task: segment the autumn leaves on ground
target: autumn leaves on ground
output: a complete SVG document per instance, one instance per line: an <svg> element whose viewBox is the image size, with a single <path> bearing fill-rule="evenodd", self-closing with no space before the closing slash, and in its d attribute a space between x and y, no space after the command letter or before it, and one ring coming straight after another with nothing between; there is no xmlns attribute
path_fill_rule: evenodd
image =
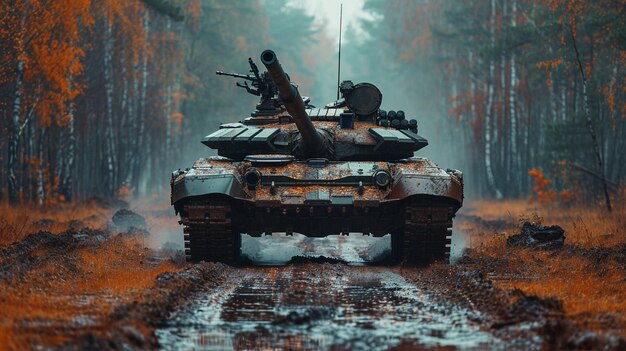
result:
<svg viewBox="0 0 626 351"><path fill-rule="evenodd" d="M154 328L164 321L170 312L197 290L219 286L232 268L218 264L186 265L179 251L169 249L168 235L179 236L176 221L166 203L144 203L129 207L147 218L147 230L117 227L110 219L123 203L94 201L43 208L2 206L3 217L0 221L0 344L16 349L38 345L57 346L66 344L99 347L111 347L122 344L137 348L156 347ZM448 292L446 299L454 300L460 296L480 312L500 314L534 295L549 303L548 315L558 320L558 327L542 336L546 345L588 347L603 345L619 345L626 329L626 208L621 204L609 215L600 207L542 205L519 201L478 201L468 203L457 217L456 228L469 247L453 266L437 264L428 268L405 268L402 273L410 280L432 279L433 288ZM562 226L566 232L565 247L552 250L536 250L525 248L506 248L506 237L519 232L519 223L525 221ZM481 282L487 282L492 290L478 289L455 282L455 288L446 287L448 276L480 275ZM499 335L505 325L520 323L507 315L494 317L496 321L490 327L493 333L504 338L525 338L524 332L514 336L510 331Z"/></svg>
<svg viewBox="0 0 626 351"><path fill-rule="evenodd" d="M563 307L563 312L568 319L586 329L599 332L610 330L623 334L626 329L626 239L624 231L626 224L626 208L621 204L609 215L600 203L595 207L572 206L566 207L537 207L521 201L488 202L482 201L469 204L459 222L461 232L467 235L472 247L456 265L474 267L479 270L498 287L506 291L522 290L525 294L556 298ZM519 232L519 226L526 221L549 225L557 224L565 229L565 246L561 249L548 250L516 249L507 248L506 239L510 234Z"/></svg>
<svg viewBox="0 0 626 351"><path fill-rule="evenodd" d="M65 204L53 209L11 208L6 205L2 207L3 218L0 222L0 237L3 245L14 243L7 247L3 246L0 258L1 285L0 306L2 318L0 336L0 344L18 349L27 345L44 344L52 345L61 344L92 329L104 329L102 324L117 306L134 301L144 290L153 286L159 273L179 271L182 267L171 260L163 259L153 251L145 247L145 239L141 233L115 234L107 229L107 219L111 218L112 210L97 203L92 201L78 204ZM74 332L73 327L81 332Z"/></svg>

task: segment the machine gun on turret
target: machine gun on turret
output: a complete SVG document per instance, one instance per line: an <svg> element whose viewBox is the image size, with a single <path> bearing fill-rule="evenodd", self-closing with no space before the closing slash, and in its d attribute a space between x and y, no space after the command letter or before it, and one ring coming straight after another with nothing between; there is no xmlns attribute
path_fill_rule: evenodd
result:
<svg viewBox="0 0 626 351"><path fill-rule="evenodd" d="M260 96L261 100L259 104L256 107L257 111L251 114L254 116L274 115L282 103L278 99L278 91L272 79L267 72L260 73L256 65L250 57L248 62L251 68L249 74L228 73L221 71L216 71L217 75L229 76L235 78L244 79L244 83L236 82L236 86L243 88L249 93L256 96ZM247 81L251 82L249 85Z"/></svg>
<svg viewBox="0 0 626 351"><path fill-rule="evenodd" d="M219 155L200 158L190 169L173 171L171 182L171 200L183 226L185 254L188 261L240 262L242 233L253 236L270 235L274 232L299 233L311 237L358 232L379 237L390 234L391 259L408 264L422 264L437 261L449 261L452 219L463 202L463 174L457 170L443 170L424 157L414 157L414 152L428 145L428 141L417 134L417 120L409 120L403 111L382 111L382 93L374 84L345 81L339 87L342 99L323 108L312 107L285 72L274 51L264 50L259 60L267 72L261 74L250 59L250 74L218 74L243 79L236 85L261 98L261 102L252 116L229 123L225 123L202 139L202 143L215 151ZM235 96L230 103L241 104L244 99Z"/></svg>

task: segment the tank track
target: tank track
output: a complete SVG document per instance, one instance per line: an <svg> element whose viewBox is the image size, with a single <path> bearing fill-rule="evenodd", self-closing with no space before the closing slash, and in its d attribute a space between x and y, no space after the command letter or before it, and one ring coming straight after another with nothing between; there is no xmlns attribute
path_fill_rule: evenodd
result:
<svg viewBox="0 0 626 351"><path fill-rule="evenodd" d="M241 248L241 234L233 232L231 221L231 206L227 204L206 202L190 202L184 206L183 214L181 217L181 223L184 227L184 243L186 259L189 262L212 261L227 263L234 263L239 259Z"/></svg>
<svg viewBox="0 0 626 351"><path fill-rule="evenodd" d="M409 205L405 207L405 211L406 215L403 229L392 234L392 249L395 259L403 264L414 265L423 265L438 261L449 262L450 257L452 226L452 219L454 215L454 208L441 205L433 205Z"/></svg>

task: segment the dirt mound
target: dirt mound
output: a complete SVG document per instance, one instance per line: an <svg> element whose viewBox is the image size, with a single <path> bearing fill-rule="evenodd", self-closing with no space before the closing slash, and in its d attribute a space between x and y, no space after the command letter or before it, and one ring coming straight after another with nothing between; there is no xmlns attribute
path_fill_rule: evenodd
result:
<svg viewBox="0 0 626 351"><path fill-rule="evenodd" d="M447 283L454 286L456 296L462 298L460 302L487 313L483 317L490 321L491 328L495 334L506 340L519 340L521 349L543 347L554 348L561 348L571 336L577 330L565 315L562 301L555 298L543 298L533 295L528 295L517 289L509 293L497 287L480 271L458 271L454 269L452 274L447 275ZM540 345L535 342L541 340Z"/></svg>
<svg viewBox="0 0 626 351"><path fill-rule="evenodd" d="M568 349L577 350L592 350L596 349L611 350L626 350L626 339L617 335L601 335L595 332L588 331L586 332L577 332L572 334L567 340L564 346Z"/></svg>
<svg viewBox="0 0 626 351"><path fill-rule="evenodd" d="M549 296L544 297L526 293L521 289L504 290L491 281L492 276L505 281L528 274L524 270L524 262L507 256L497 257L485 256L478 251L470 249L454 266L442 267L435 271L437 276L446 276L445 284L459 303L465 303L485 313L484 317L489 321L494 334L506 340L518 340L520 349L544 348L549 349L598 349L617 350L622 349L626 341L622 336L613 334L615 330L619 330L619 316L602 323L603 327L614 331L600 333L572 318L567 312L561 299ZM578 256L586 258L590 263L590 274L598 274L599 268L614 260L619 263L623 263L626 256L626 244L606 248L584 248L576 246L564 246L558 253L558 257ZM597 322L599 316L588 316Z"/></svg>
<svg viewBox="0 0 626 351"><path fill-rule="evenodd" d="M52 219L47 218L43 218L33 223L34 226L41 230L47 230L51 228L56 222Z"/></svg>
<svg viewBox="0 0 626 351"><path fill-rule="evenodd" d="M153 287L145 291L141 296L131 303L118 306L106 319L102 324L108 327L101 333L89 333L65 345L60 349L117 349L121 350L132 349L154 349L159 346L152 329L165 322L175 308L186 301L193 294L201 290L209 290L222 284L232 272L231 267L218 263L200 263L179 272L161 274L156 280Z"/></svg>
<svg viewBox="0 0 626 351"><path fill-rule="evenodd" d="M554 249L563 247L565 239L565 231L559 226L540 226L525 222L523 225L521 233L512 236L507 239L507 247L528 247L540 249Z"/></svg>
<svg viewBox="0 0 626 351"><path fill-rule="evenodd" d="M40 231L40 232L33 234L28 235L25 239L19 242L9 245L7 248L0 250L0 262L4 262L6 260L14 260L23 255L41 246L43 246L55 241L59 240L58 236L46 231Z"/></svg>
<svg viewBox="0 0 626 351"><path fill-rule="evenodd" d="M70 252L79 248L99 243L107 239L109 234L100 230L84 229L80 231L70 230L61 234L56 235L49 232L42 231L28 236L22 241L15 243L0 251L0 279L8 281L15 279L22 280L26 278L26 273L35 269L50 261L58 260L71 270L75 263L68 261L71 259Z"/></svg>
<svg viewBox="0 0 626 351"><path fill-rule="evenodd" d="M126 209L120 209L113 215L112 220L118 229L122 231L127 231L133 228L140 229L146 229L147 224L144 217L130 210Z"/></svg>
<svg viewBox="0 0 626 351"><path fill-rule="evenodd" d="M509 321L514 322L518 322L534 320L541 318L552 317L557 316L561 317L564 312L563 303L561 300L554 298L544 298L534 295L528 295L519 289L516 289L511 292L512 297L516 298L515 302L508 306L504 314Z"/></svg>

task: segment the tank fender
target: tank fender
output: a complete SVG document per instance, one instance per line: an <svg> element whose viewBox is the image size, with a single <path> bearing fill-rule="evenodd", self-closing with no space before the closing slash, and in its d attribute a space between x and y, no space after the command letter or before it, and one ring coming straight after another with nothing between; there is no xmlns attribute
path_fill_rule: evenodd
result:
<svg viewBox="0 0 626 351"><path fill-rule="evenodd" d="M445 197L454 200L458 204L457 208L461 206L463 201L463 189L462 178L454 174L447 173L446 175L432 176L433 175L411 174L398 173L394 177L394 181L389 198L396 199L402 199L417 195L425 195Z"/></svg>
<svg viewBox="0 0 626 351"><path fill-rule="evenodd" d="M235 198L245 198L243 186L239 178L232 174L220 174L196 176L187 174L183 177L180 177L172 182L172 188L171 201L173 205L182 200L191 197L209 195L215 195L220 194Z"/></svg>

